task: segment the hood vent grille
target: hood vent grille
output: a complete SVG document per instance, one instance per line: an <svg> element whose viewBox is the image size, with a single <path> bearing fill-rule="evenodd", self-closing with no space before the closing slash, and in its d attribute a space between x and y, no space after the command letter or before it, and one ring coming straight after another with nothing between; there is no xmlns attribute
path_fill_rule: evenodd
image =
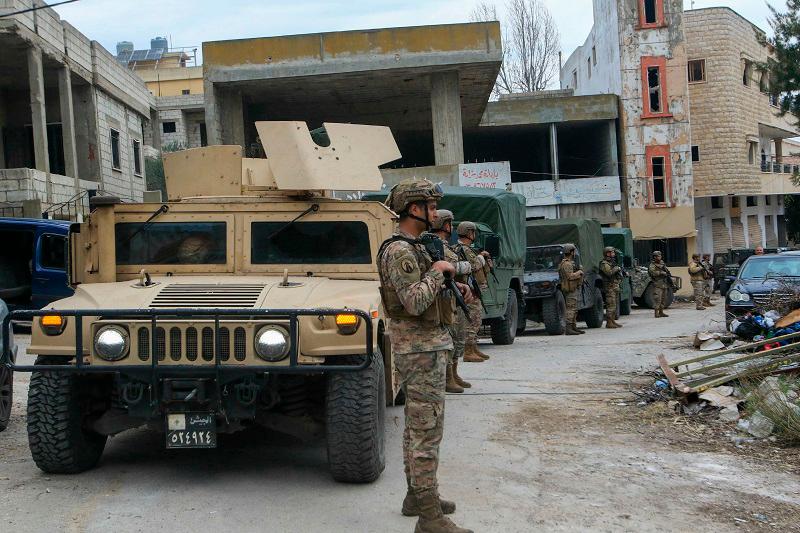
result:
<svg viewBox="0 0 800 533"><path fill-rule="evenodd" d="M151 308L176 308L183 307L206 308L253 308L266 285L253 284L216 285L212 284L172 284L163 288L151 303Z"/></svg>

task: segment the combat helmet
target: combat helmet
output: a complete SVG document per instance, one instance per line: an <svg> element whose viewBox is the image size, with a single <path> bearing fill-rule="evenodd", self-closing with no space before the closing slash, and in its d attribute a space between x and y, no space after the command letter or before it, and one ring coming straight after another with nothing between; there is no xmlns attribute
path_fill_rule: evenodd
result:
<svg viewBox="0 0 800 533"><path fill-rule="evenodd" d="M475 223L468 221L463 221L458 225L457 229L457 233L459 237L466 236L469 231L477 231L477 227Z"/></svg>
<svg viewBox="0 0 800 533"><path fill-rule="evenodd" d="M609 254L607 253L612 252L616 253L616 249L612 246L606 246L603 251L604 255Z"/></svg>
<svg viewBox="0 0 800 533"><path fill-rule="evenodd" d="M449 210L443 209L437 210L437 217L435 221L431 225L431 231L441 231L448 222L452 224L454 217L453 213Z"/></svg>
<svg viewBox="0 0 800 533"><path fill-rule="evenodd" d="M406 212L410 204L421 201L438 200L443 197L443 192L440 186L424 178L408 178L395 185L391 190L384 203L393 211L398 214L402 214Z"/></svg>
<svg viewBox="0 0 800 533"><path fill-rule="evenodd" d="M662 257L662 252L658 250L651 252L651 256L654 260L657 257Z"/></svg>

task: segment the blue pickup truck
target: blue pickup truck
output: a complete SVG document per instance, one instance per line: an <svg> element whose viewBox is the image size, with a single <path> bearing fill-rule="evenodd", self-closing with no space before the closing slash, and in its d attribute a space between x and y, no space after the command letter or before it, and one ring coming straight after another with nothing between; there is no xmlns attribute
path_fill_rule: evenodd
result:
<svg viewBox="0 0 800 533"><path fill-rule="evenodd" d="M13 218L0 218L0 288L0 299L4 301L10 310L40 309L51 302L72 295L73 290L68 284L66 267L68 254L67 241L70 222L58 220Z"/></svg>

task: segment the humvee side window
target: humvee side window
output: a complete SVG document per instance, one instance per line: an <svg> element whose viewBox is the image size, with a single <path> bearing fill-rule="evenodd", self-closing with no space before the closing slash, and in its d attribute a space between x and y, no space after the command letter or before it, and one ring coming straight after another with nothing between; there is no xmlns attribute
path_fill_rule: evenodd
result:
<svg viewBox="0 0 800 533"><path fill-rule="evenodd" d="M536 247L536 248L527 248L526 255L525 270L529 272L558 269L562 258L562 251L561 247Z"/></svg>
<svg viewBox="0 0 800 533"><path fill-rule="evenodd" d="M41 243L39 263L42 268L61 270L65 270L66 266L66 238L62 236L49 234L46 234L41 236Z"/></svg>
<svg viewBox="0 0 800 533"><path fill-rule="evenodd" d="M142 230L143 223L119 223L115 224L116 260L118 265L159 264L177 265L196 264L227 264L227 234L225 222L178 222L152 223Z"/></svg>
<svg viewBox="0 0 800 533"><path fill-rule="evenodd" d="M364 222L352 221L296 222L276 234L287 222L253 222L251 228L251 264L371 264L372 260L368 227Z"/></svg>

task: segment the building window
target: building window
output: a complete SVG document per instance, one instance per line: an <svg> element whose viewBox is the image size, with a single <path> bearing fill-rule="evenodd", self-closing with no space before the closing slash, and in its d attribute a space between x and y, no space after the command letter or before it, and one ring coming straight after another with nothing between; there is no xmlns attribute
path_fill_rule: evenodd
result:
<svg viewBox="0 0 800 533"><path fill-rule="evenodd" d="M759 79L759 90L765 94L769 94L769 76L767 71L761 71Z"/></svg>
<svg viewBox="0 0 800 533"><path fill-rule="evenodd" d="M719 209L723 208L723 198L718 196L714 196L716 197L711 197L711 208L714 209Z"/></svg>
<svg viewBox="0 0 800 533"><path fill-rule="evenodd" d="M767 206L770 206L771 204L771 198L770 196L766 196L764 197L765 201L765 205Z"/></svg>
<svg viewBox="0 0 800 533"><path fill-rule="evenodd" d="M697 60L692 60L688 61L688 83L694 83L703 82L706 80L705 75L705 59L699 59Z"/></svg>
<svg viewBox="0 0 800 533"><path fill-rule="evenodd" d="M572 71L572 85L574 89L577 89L578 80L578 76L577 69Z"/></svg>
<svg viewBox="0 0 800 533"><path fill-rule="evenodd" d="M168 133L175 133L176 131L176 124L173 120L168 122L163 122L162 125L162 129L163 133L167 134Z"/></svg>
<svg viewBox="0 0 800 533"><path fill-rule="evenodd" d="M731 198L731 208L734 209L738 209L740 206L740 202L739 197L734 196L732 197Z"/></svg>
<svg viewBox="0 0 800 533"><path fill-rule="evenodd" d="M120 138L120 133L112 128L110 134L111 141L112 163L112 168L115 170L121 170Z"/></svg>
<svg viewBox="0 0 800 533"><path fill-rule="evenodd" d="M669 145L658 145L656 146L648 146L646 150L647 168L650 179L649 190L649 198L648 207L669 207L671 204L671 163L669 149Z"/></svg>
<svg viewBox="0 0 800 533"><path fill-rule="evenodd" d="M742 82L743 80L743 85L747 86L751 85L752 78L753 62L749 60L744 60L743 71L743 75Z"/></svg>
<svg viewBox="0 0 800 533"><path fill-rule="evenodd" d="M746 199L746 206L749 207L756 207L757 205L757 198L754 196L747 196Z"/></svg>
<svg viewBox="0 0 800 533"><path fill-rule="evenodd" d="M134 139L132 142L132 148L134 168L134 174L138 176L142 176L141 151L141 141Z"/></svg>
<svg viewBox="0 0 800 533"><path fill-rule="evenodd" d="M647 265L651 260L651 256L652 252L658 250L662 252L663 259L668 267L673 267L686 266L688 262L687 245L687 238L667 238L669 239L637 240L634 241L634 257L642 264Z"/></svg>
<svg viewBox="0 0 800 533"><path fill-rule="evenodd" d="M597 64L597 55L596 48L594 45L592 48L592 63L595 67Z"/></svg>
<svg viewBox="0 0 800 533"><path fill-rule="evenodd" d="M663 0L638 0L639 6L639 25L641 29L645 29L659 27L665 25L664 11L663 6Z"/></svg>
<svg viewBox="0 0 800 533"><path fill-rule="evenodd" d="M692 162L699 162L700 160L699 146L695 145L694 144L691 148Z"/></svg>
<svg viewBox="0 0 800 533"><path fill-rule="evenodd" d="M641 61L642 88L643 108L643 118L662 117L670 116L667 107L666 66L666 57L643 57Z"/></svg>
<svg viewBox="0 0 800 533"><path fill-rule="evenodd" d="M754 165L756 161L756 156L758 148L758 143L752 141L748 141L748 164Z"/></svg>
<svg viewBox="0 0 800 533"><path fill-rule="evenodd" d="M199 128L201 147L204 147L208 145L207 136L206 124L204 122L199 124Z"/></svg>
<svg viewBox="0 0 800 533"><path fill-rule="evenodd" d="M190 89L183 89L182 91L182 95L187 95L191 94L190 91Z"/></svg>
<svg viewBox="0 0 800 533"><path fill-rule="evenodd" d="M591 58L587 59L587 74L589 79L591 79L592 73L592 67Z"/></svg>

